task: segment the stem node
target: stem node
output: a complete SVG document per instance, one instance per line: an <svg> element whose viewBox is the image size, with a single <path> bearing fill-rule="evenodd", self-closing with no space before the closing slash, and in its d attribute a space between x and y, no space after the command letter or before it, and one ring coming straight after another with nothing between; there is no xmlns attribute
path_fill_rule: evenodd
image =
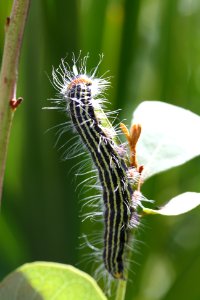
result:
<svg viewBox="0 0 200 300"><path fill-rule="evenodd" d="M20 104L23 100L23 99L24 98L20 97L17 99L11 99L10 101L10 105L11 109L16 110L16 109Z"/></svg>

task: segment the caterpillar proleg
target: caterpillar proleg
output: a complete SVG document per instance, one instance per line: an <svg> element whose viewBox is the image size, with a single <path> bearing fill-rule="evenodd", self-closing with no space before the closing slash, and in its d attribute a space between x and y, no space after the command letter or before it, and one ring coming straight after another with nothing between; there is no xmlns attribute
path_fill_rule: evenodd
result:
<svg viewBox="0 0 200 300"><path fill-rule="evenodd" d="M120 144L115 130L112 126L103 110L104 100L100 97L109 84L108 81L102 78L96 78L97 66L92 74L88 75L86 69L86 58L77 62L74 58L72 69L63 59L60 66L57 70L53 70L53 81L54 85L58 90L63 98L57 102L64 104L65 109L69 115L74 128L89 152L96 168L97 168L99 180L102 188L102 196L104 204L104 238L103 261L106 269L115 279L125 279L124 271L125 249L128 242L128 233L130 228L134 223L132 219L136 212L132 202L134 192L133 185L130 181L130 176L129 167L124 156L123 148ZM79 63L79 68L76 64Z"/></svg>

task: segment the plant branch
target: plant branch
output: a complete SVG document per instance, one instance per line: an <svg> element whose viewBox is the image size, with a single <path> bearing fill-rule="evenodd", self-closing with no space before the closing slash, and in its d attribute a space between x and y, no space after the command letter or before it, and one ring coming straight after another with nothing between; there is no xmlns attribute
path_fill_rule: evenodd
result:
<svg viewBox="0 0 200 300"><path fill-rule="evenodd" d="M117 290L115 300L123 300L125 299L125 295L126 291L127 281L125 280L119 280L117 287Z"/></svg>
<svg viewBox="0 0 200 300"><path fill-rule="evenodd" d="M23 36L25 23L27 17L30 0L14 0L12 9L11 16L7 18L5 26L5 40L0 76L0 201L1 199L3 182L6 160L7 150L10 133L14 112L18 104L21 102L16 99L16 89L18 69L19 59Z"/></svg>

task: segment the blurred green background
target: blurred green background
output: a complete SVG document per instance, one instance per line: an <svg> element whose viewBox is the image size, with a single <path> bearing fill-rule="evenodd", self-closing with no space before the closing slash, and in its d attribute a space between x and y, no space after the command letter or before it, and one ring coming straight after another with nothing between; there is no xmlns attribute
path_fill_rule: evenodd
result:
<svg viewBox="0 0 200 300"><path fill-rule="evenodd" d="M80 179L74 180L76 169L71 170L77 160L61 161L63 151L58 148L72 137L73 133L65 134L56 147L56 130L48 131L48 129L65 121L65 115L54 110L48 111L41 108L49 105L47 99L55 97L56 93L48 79L51 75L52 65L58 66L61 58L68 56L70 61L72 52L79 53L80 48L85 56L89 51L88 69L94 67L99 60L99 54L104 53L104 59L100 67L100 75L108 70L111 77L111 87L108 92L108 98L111 102L112 109L122 109L119 119L126 119L129 125L134 108L144 99L161 100L190 109L200 115L200 2L196 0L93 0L72 1L34 0L31 4L29 16L25 32L21 56L17 96L22 96L25 100L15 114L9 148L0 221L0 279L15 268L26 262L42 260L60 262L75 265L79 262L78 267L91 274L93 270L91 262L86 264L82 256L88 252L87 246L80 250L80 235L84 232L95 232L95 228L98 224L88 222L82 223L80 218L81 200L80 190L75 190ZM143 220L143 225L137 235L133 262L130 268L130 279L127 292L127 299L142 300L200 300L200 208L185 215L176 217L151 216ZM184 165L154 177L144 184L143 192L147 198L155 199L159 205L170 199L170 197L186 191L200 192L200 157ZM0 57L2 56L5 18L9 15L12 1L0 1ZM192 132L198 137L199 133Z"/></svg>

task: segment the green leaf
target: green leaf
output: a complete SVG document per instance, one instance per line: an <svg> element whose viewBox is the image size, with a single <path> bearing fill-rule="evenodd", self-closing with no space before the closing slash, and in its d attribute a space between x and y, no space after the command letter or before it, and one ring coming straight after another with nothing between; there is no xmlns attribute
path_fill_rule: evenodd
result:
<svg viewBox="0 0 200 300"><path fill-rule="evenodd" d="M98 286L94 279L87 274L69 265L65 265L56 263L42 262L37 262L35 263L25 264L5 278L0 285L0 300L28 300L32 299L37 300L87 300L106 300L105 296Z"/></svg>
<svg viewBox="0 0 200 300"><path fill-rule="evenodd" d="M153 175L171 168L182 164L200 154L200 140L197 134L200 130L200 117L190 111L167 103L156 101L145 101L137 107L133 115L132 124L139 123L142 127L142 132L137 147L137 155L139 164L144 166L143 176L146 179Z"/></svg>
<svg viewBox="0 0 200 300"><path fill-rule="evenodd" d="M143 212L147 214L157 214L169 216L179 215L187 212L195 208L199 205L200 205L200 193L191 192L188 192L181 194L173 198L165 205L161 208L157 210L155 210L147 208L143 208Z"/></svg>

